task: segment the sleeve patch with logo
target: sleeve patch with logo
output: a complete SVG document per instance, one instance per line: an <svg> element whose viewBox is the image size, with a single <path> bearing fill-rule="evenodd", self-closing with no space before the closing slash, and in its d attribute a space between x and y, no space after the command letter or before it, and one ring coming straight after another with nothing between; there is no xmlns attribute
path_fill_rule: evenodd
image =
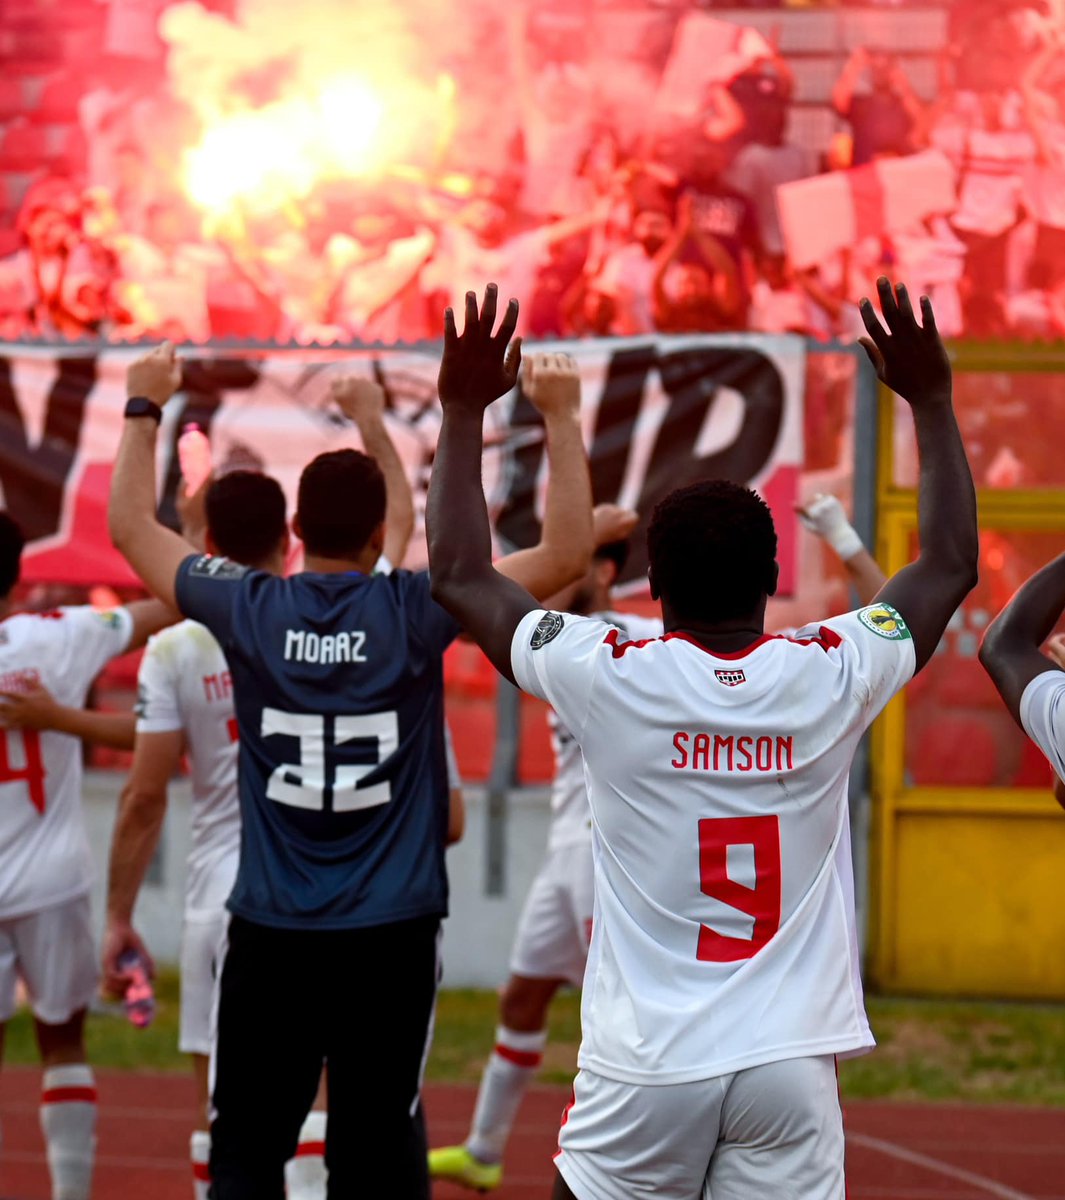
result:
<svg viewBox="0 0 1065 1200"><path fill-rule="evenodd" d="M121 618L118 612L114 610L103 610L96 613L97 618L109 629L119 629L121 626Z"/></svg>
<svg viewBox="0 0 1065 1200"><path fill-rule="evenodd" d="M532 650L538 650L551 641L560 633L564 625L563 617L559 613L545 612L533 632L530 644Z"/></svg>
<svg viewBox="0 0 1065 1200"><path fill-rule="evenodd" d="M239 579L248 573L249 567L220 556L202 555L195 560L189 570L190 575L199 578L206 578L218 581L231 581Z"/></svg>
<svg viewBox="0 0 1065 1200"><path fill-rule="evenodd" d="M911 635L907 625L897 610L888 605L874 604L857 612L858 619L869 630L879 636L889 640L909 640Z"/></svg>

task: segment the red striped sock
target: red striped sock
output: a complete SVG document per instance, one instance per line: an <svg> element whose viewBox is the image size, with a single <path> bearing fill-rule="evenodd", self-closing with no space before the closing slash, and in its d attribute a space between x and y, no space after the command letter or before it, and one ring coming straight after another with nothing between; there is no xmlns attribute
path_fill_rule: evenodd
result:
<svg viewBox="0 0 1065 1200"><path fill-rule="evenodd" d="M531 1032L515 1031L502 1026L497 1029L495 1047L483 1073L472 1126L466 1144L471 1154L483 1162L501 1162L506 1142L527 1088L534 1078L542 1062L547 1035L545 1030Z"/></svg>
<svg viewBox="0 0 1065 1200"><path fill-rule="evenodd" d="M87 1064L72 1064L47 1069L44 1074L40 1112L40 1122L46 1145L47 1158L52 1181L53 1195L64 1200L89 1200L95 1158L97 1107L97 1095L93 1073Z"/></svg>

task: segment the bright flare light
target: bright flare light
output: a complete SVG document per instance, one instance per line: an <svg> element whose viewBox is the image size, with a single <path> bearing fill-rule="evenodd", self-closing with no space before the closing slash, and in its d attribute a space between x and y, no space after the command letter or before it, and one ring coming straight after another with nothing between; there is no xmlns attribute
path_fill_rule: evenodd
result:
<svg viewBox="0 0 1065 1200"><path fill-rule="evenodd" d="M209 126L200 144L185 153L185 180L189 197L200 207L213 213L228 210L241 200L271 210L305 197L319 179L369 175L381 167L380 137L386 106L361 78L346 75L325 82L315 97L278 101L263 108L221 118Z"/></svg>

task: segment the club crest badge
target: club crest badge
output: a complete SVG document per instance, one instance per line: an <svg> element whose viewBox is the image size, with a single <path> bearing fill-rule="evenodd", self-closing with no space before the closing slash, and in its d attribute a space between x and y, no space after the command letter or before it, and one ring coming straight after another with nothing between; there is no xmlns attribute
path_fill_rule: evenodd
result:
<svg viewBox="0 0 1065 1200"><path fill-rule="evenodd" d="M911 638L909 630L900 614L890 606L879 604L862 609L857 614L861 623L872 632L888 640L899 640Z"/></svg>
<svg viewBox="0 0 1065 1200"><path fill-rule="evenodd" d="M561 632L564 624L563 618L560 614L552 612L545 612L533 632L530 644L532 650L538 650L551 641Z"/></svg>
<svg viewBox="0 0 1065 1200"><path fill-rule="evenodd" d="M724 669L719 669L714 672L717 679L723 686L730 687L736 687L746 682L745 674L743 670L737 669L728 670Z"/></svg>

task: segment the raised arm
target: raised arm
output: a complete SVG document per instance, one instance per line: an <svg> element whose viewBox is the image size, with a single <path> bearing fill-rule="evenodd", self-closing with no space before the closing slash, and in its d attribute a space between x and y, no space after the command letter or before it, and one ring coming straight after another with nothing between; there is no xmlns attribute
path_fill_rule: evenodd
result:
<svg viewBox="0 0 1065 1200"><path fill-rule="evenodd" d="M112 837L107 898L107 918L103 950L103 967L106 989L114 994L122 994L128 981L117 963L126 950L136 950L152 962L147 949L133 928L132 919L137 897L158 842L166 810L168 785L178 768L183 745L183 734L179 731L137 734L132 768L121 795L118 814Z"/></svg>
<svg viewBox="0 0 1065 1200"><path fill-rule="evenodd" d="M833 494L815 495L805 506L797 510L804 526L816 535L836 553L846 570L861 605L870 605L885 583L886 576L872 555L865 547L859 535L850 523L840 501Z"/></svg>
<svg viewBox="0 0 1065 1200"><path fill-rule="evenodd" d="M134 747L135 718L132 713L105 712L61 705L45 687L39 686L27 692L0 691L3 704L0 708L0 726L11 729L49 730L63 733L115 749L130 750Z"/></svg>
<svg viewBox="0 0 1065 1200"><path fill-rule="evenodd" d="M543 525L539 543L531 548L517 551L495 563L496 571L519 584L538 600L545 600L580 577L587 569L594 546L590 476L580 428L580 375L575 361L567 354L544 353L527 357L522 373L524 390L543 417L550 467Z"/></svg>
<svg viewBox="0 0 1065 1200"><path fill-rule="evenodd" d="M474 293L467 293L464 329L460 337L451 308L445 313L445 346L438 387L443 410L443 420L428 494L427 525L430 572L434 598L462 624L504 677L512 681L511 648L514 632L521 619L538 605L523 587L493 569L490 527L481 478L484 410L496 399L506 394L516 384L520 362L520 338L510 344L517 324L518 302L512 298L498 333L493 336L497 307L497 288L489 284L480 313Z"/></svg>
<svg viewBox="0 0 1065 1200"><path fill-rule="evenodd" d="M692 196L685 194L678 200L676 226L672 236L659 250L654 260L654 273L652 287L652 302L656 324L664 324L662 319L672 310L672 301L665 286L670 268L679 259L680 254L692 231L693 215Z"/></svg>
<svg viewBox="0 0 1065 1200"><path fill-rule="evenodd" d="M869 54L863 46L857 46L851 53L832 91L832 104L837 113L845 118L849 115L855 90L862 75L869 65Z"/></svg>
<svg viewBox="0 0 1065 1200"><path fill-rule="evenodd" d="M980 650L980 659L1014 718L1019 723L1020 700L1027 686L1037 675L1060 668L1057 661L1044 654L1041 649L1060 618L1065 607L1065 553L1042 569L1026 582L986 630Z"/></svg>
<svg viewBox="0 0 1065 1200"><path fill-rule="evenodd" d="M402 564L413 532L415 516L412 491L406 473L384 421L385 391L377 382L368 378L351 376L335 379L332 385L332 395L341 411L357 425L366 452L376 460L385 478L386 501L384 556L396 567Z"/></svg>
<svg viewBox="0 0 1065 1200"><path fill-rule="evenodd" d="M724 320L736 315L741 302L739 275L735 261L718 238L693 226L690 237L710 271L713 300L717 311L715 315Z"/></svg>
<svg viewBox="0 0 1065 1200"><path fill-rule="evenodd" d="M156 517L155 455L159 423L154 415L126 416L112 480L108 514L112 542L152 593L168 605L175 606L174 584L179 564L196 550L179 535L161 524ZM127 391L130 398L144 398L161 409L179 388L181 375L172 344L165 343L131 365L127 375Z"/></svg>
<svg viewBox="0 0 1065 1200"><path fill-rule="evenodd" d="M905 399L913 412L920 466L918 501L920 550L916 561L903 568L887 582L876 598L894 607L905 618L914 642L918 671L933 654L952 616L977 582L979 549L976 500L972 477L952 405L952 381L950 363L935 326L931 302L921 297L922 324L917 323L906 288L900 284L895 290L883 276L876 283L887 332L867 299L861 302L861 315L870 337L861 339L881 381Z"/></svg>

